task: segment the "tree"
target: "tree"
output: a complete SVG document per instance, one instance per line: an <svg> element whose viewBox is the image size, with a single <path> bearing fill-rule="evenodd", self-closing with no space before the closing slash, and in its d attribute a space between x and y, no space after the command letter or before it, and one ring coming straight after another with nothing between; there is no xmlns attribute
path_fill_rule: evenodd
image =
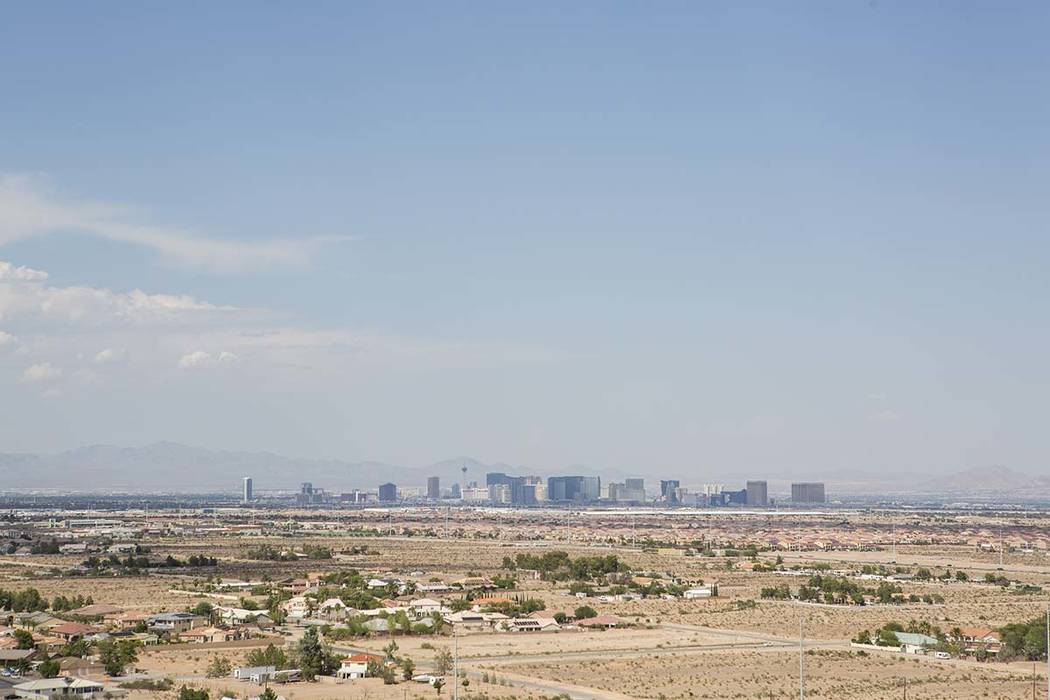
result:
<svg viewBox="0 0 1050 700"><path fill-rule="evenodd" d="M440 696L444 684L444 679L439 678L434 681L433 686L436 692Z"/></svg>
<svg viewBox="0 0 1050 700"><path fill-rule="evenodd" d="M273 666L278 669L283 669L288 668L288 662L287 657L284 651L278 648L273 643L269 643L265 649L253 649L247 656L247 664L250 666Z"/></svg>
<svg viewBox="0 0 1050 700"><path fill-rule="evenodd" d="M213 656L209 663L206 672L206 676L210 678L218 678L228 676L232 670L232 664L228 658L221 656Z"/></svg>
<svg viewBox="0 0 1050 700"><path fill-rule="evenodd" d="M394 660L396 657L396 652L398 651L399 647L395 641L391 640L389 644L385 646L383 650L386 660Z"/></svg>
<svg viewBox="0 0 1050 700"><path fill-rule="evenodd" d="M61 670L59 662L54 660L47 660L38 665L37 670L43 678L55 678L60 674Z"/></svg>
<svg viewBox="0 0 1050 700"><path fill-rule="evenodd" d="M16 641L16 649L23 650L33 649L35 646L35 641L33 636L29 631L23 630L15 630L14 637Z"/></svg>
<svg viewBox="0 0 1050 700"><path fill-rule="evenodd" d="M591 606L586 605L578 607L574 612L574 615L577 620L587 619L597 617L597 612Z"/></svg>
<svg viewBox="0 0 1050 700"><path fill-rule="evenodd" d="M325 675L330 674L338 664L338 661L321 642L316 629L311 626L300 641L298 648L299 664L303 677L308 680L312 680L318 675Z"/></svg>
<svg viewBox="0 0 1050 700"><path fill-rule="evenodd" d="M107 674L114 676L122 674L126 666L138 660L137 653L138 642L131 640L123 640L115 641L107 639L99 643L97 648L99 660L103 665Z"/></svg>
<svg viewBox="0 0 1050 700"><path fill-rule="evenodd" d="M412 659L405 656L401 661L402 676L404 680L408 681L412 679L415 669L415 665Z"/></svg>
<svg viewBox="0 0 1050 700"><path fill-rule="evenodd" d="M270 687L266 687L260 695L259 698L261 700L277 700L278 697L276 692Z"/></svg>
<svg viewBox="0 0 1050 700"><path fill-rule="evenodd" d="M870 632L867 630L863 630L851 641L855 642L853 643L870 645L873 643Z"/></svg>
<svg viewBox="0 0 1050 700"><path fill-rule="evenodd" d="M213 612L213 605L207 602L200 602L189 611L196 615L210 619Z"/></svg>
<svg viewBox="0 0 1050 700"><path fill-rule="evenodd" d="M450 651L446 648L440 648L435 655L435 666L437 674L444 675L450 672L453 666L453 657Z"/></svg>
<svg viewBox="0 0 1050 700"><path fill-rule="evenodd" d="M179 689L178 700L209 700L209 694L207 690L191 688L184 685Z"/></svg>

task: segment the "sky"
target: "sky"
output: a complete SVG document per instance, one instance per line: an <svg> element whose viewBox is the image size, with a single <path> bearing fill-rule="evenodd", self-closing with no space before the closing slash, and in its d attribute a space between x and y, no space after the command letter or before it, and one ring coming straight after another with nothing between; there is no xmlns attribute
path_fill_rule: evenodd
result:
<svg viewBox="0 0 1050 700"><path fill-rule="evenodd" d="M5 5L0 40L0 452L54 452L94 443L140 445L165 439L207 447L419 465L463 454L547 472L578 464L642 474L806 475L839 470L939 473L992 464L1050 475L1044 416L1050 382L1047 267L1050 262L1050 5L1033 2L442 2L17 3Z"/></svg>

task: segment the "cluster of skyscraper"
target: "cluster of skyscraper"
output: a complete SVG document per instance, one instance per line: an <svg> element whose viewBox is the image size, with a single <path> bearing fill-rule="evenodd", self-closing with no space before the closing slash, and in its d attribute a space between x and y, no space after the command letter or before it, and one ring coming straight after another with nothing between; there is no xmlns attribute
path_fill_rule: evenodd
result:
<svg viewBox="0 0 1050 700"><path fill-rule="evenodd" d="M530 506L545 503L620 503L630 505L652 503L701 507L734 506L765 507L773 504L768 495L767 481L750 479L742 490L729 490L718 484L705 484L695 491L680 487L680 480L661 480L659 494L650 497L643 478L628 478L621 482L609 482L603 490L600 476L554 476L546 479L533 475L514 476L501 472L489 472L483 487L474 482L467 484L454 483L449 492L442 492L439 476L427 478L425 495L418 489L401 489L394 483L381 484L373 496L361 491L331 496L308 482L303 483L295 498L297 505L319 505L336 499L342 502L361 503L373 499L386 503L423 498L433 501L449 498L466 502L521 506ZM791 484L791 504L820 504L826 502L825 487L821 482L799 482ZM245 504L254 499L252 477L244 477L242 499Z"/></svg>

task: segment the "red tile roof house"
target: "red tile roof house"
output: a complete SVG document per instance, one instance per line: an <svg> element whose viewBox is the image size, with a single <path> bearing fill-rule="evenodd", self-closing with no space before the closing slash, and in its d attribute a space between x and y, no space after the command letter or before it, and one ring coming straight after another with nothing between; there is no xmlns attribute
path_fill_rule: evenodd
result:
<svg viewBox="0 0 1050 700"><path fill-rule="evenodd" d="M49 634L60 637L67 641L75 641L83 637L88 634L92 634L99 631L90 626L75 622L65 622L50 629Z"/></svg>
<svg viewBox="0 0 1050 700"><path fill-rule="evenodd" d="M339 679L349 679L364 678L367 672L369 662L383 663L385 657L378 655L363 653L356 653L343 659L341 665L336 674Z"/></svg>
<svg viewBox="0 0 1050 700"><path fill-rule="evenodd" d="M1002 648L1002 640L1000 634L996 631L990 628L968 627L964 627L959 629L960 635L959 641L964 645L964 649L966 653L976 653L982 650L990 654L998 654Z"/></svg>

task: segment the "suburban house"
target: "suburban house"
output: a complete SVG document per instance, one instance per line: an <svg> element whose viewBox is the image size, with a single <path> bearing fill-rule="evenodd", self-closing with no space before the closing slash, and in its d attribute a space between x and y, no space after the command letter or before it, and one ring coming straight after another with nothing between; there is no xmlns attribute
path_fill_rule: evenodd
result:
<svg viewBox="0 0 1050 700"><path fill-rule="evenodd" d="M427 582L425 583L417 583L415 588L418 593L445 593L450 592L453 590L451 586L442 582Z"/></svg>
<svg viewBox="0 0 1050 700"><path fill-rule="evenodd" d="M492 630L505 621L510 619L508 616L501 613L487 613L472 611L464 611L446 615L444 620L455 628L471 631L485 631Z"/></svg>
<svg viewBox="0 0 1050 700"><path fill-rule="evenodd" d="M12 689L19 698L39 698L68 697L93 698L104 694L104 686L99 683L85 679L64 677L66 678L39 679L14 685Z"/></svg>
<svg viewBox="0 0 1050 700"><path fill-rule="evenodd" d="M607 629L621 626L625 623L621 619L613 615L605 614L577 621L575 624L581 627L596 629Z"/></svg>
<svg viewBox="0 0 1050 700"><path fill-rule="evenodd" d="M0 667L7 668L15 667L22 663L31 661L37 653L37 649L21 649L5 648L0 650Z"/></svg>
<svg viewBox="0 0 1050 700"><path fill-rule="evenodd" d="M150 616L147 620L147 624L150 630L159 633L178 634L189 630L205 622L205 618L188 612L171 612Z"/></svg>
<svg viewBox="0 0 1050 700"><path fill-rule="evenodd" d="M959 629L959 635L957 641L963 645L966 653L973 654L982 651L991 654L998 654L1002 648L1002 639L999 633L989 628L964 627Z"/></svg>
<svg viewBox="0 0 1050 700"><path fill-rule="evenodd" d="M214 610L220 620L225 623L231 625L236 625L255 624L261 627L273 627L273 621L265 611L251 610L240 608L217 606Z"/></svg>
<svg viewBox="0 0 1050 700"><path fill-rule="evenodd" d="M50 628L48 631L50 635L59 637L68 642L76 641L86 636L99 632L96 628L76 622L66 622Z"/></svg>
<svg viewBox="0 0 1050 700"><path fill-rule="evenodd" d="M559 629L558 623L553 618L521 618L508 620L503 623L503 628L512 632L532 632L551 631Z"/></svg>
<svg viewBox="0 0 1050 700"><path fill-rule="evenodd" d="M330 622L342 622L346 620L350 609L341 599L332 597L321 603L315 615L316 618Z"/></svg>
<svg viewBox="0 0 1050 700"><path fill-rule="evenodd" d="M237 629L221 629L213 627L195 628L179 634L178 636L181 641L197 643L206 643L227 642L239 640L244 638L244 631Z"/></svg>
<svg viewBox="0 0 1050 700"><path fill-rule="evenodd" d="M122 630L133 629L140 624L147 624L150 616L140 611L128 611L110 615L105 615L103 619L109 626Z"/></svg>
<svg viewBox="0 0 1050 700"><path fill-rule="evenodd" d="M417 617L427 616L433 613L440 613L442 610L442 605L438 600L427 598L420 598L409 602L408 607L414 612Z"/></svg>
<svg viewBox="0 0 1050 700"><path fill-rule="evenodd" d="M922 654L939 643L939 640L928 635L916 633L897 632L896 636L901 645L900 650L905 653L918 654Z"/></svg>
<svg viewBox="0 0 1050 700"><path fill-rule="evenodd" d="M300 620L310 615L311 609L311 603L305 596L299 595L291 598L281 604L281 608L286 614L289 619L296 620Z"/></svg>
<svg viewBox="0 0 1050 700"><path fill-rule="evenodd" d="M357 653L343 659L340 667L336 673L336 676L341 679L354 679L366 677L368 665L371 660L377 663L382 663L385 657L377 655L364 653Z"/></svg>

